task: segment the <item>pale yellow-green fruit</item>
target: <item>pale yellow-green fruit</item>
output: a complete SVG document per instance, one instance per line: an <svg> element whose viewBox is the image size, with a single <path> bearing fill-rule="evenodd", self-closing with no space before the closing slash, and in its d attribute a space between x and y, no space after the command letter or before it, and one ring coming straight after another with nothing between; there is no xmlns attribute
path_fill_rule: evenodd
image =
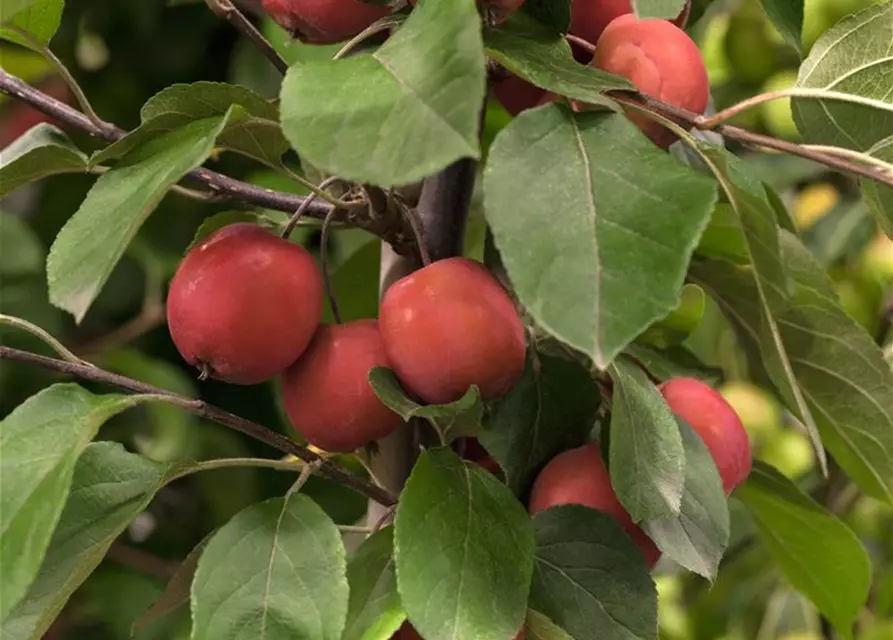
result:
<svg viewBox="0 0 893 640"><path fill-rule="evenodd" d="M808 228L831 210L840 200L840 193L835 186L829 183L816 183L807 186L800 191L795 198L792 209L792 214L797 225L802 231Z"/></svg>
<svg viewBox="0 0 893 640"><path fill-rule="evenodd" d="M783 430L767 441L758 457L765 462L773 466L784 475L792 479L796 479L813 469L815 462L813 450L805 435L790 430Z"/></svg>
<svg viewBox="0 0 893 640"><path fill-rule="evenodd" d="M790 632L779 637L778 640L822 640L821 636L813 632L802 630L803 631Z"/></svg>
<svg viewBox="0 0 893 640"><path fill-rule="evenodd" d="M780 405L773 397L758 387L745 381L734 381L724 385L719 389L720 393L733 408L741 420L750 437L752 444L757 445L781 426L782 420L782 413Z"/></svg>
<svg viewBox="0 0 893 640"><path fill-rule="evenodd" d="M765 81L775 70L777 65L776 54L776 45L773 40L767 19L758 6L756 13L751 6L744 4L731 17L725 39L725 52L737 79L745 84L758 85Z"/></svg>
<svg viewBox="0 0 893 640"><path fill-rule="evenodd" d="M775 137L790 140L798 139L800 135L793 118L790 98L785 97L762 103L760 106L766 127L769 133ZM789 89L795 85L797 80L797 72L793 70L785 70L775 74L762 86L762 93L767 93Z"/></svg>
<svg viewBox="0 0 893 640"><path fill-rule="evenodd" d="M879 283L883 286L893 283L893 241L881 232L866 248L859 260L857 267L859 276L867 281Z"/></svg>
<svg viewBox="0 0 893 640"><path fill-rule="evenodd" d="M856 501L847 519L853 530L860 534L872 537L881 535L887 521L893 518L893 509L887 504L868 496L863 496Z"/></svg>
<svg viewBox="0 0 893 640"><path fill-rule="evenodd" d="M801 35L801 42L805 50L811 49L814 44L837 20L834 16L832 5L833 0L805 0L804 9L804 20Z"/></svg>
<svg viewBox="0 0 893 640"><path fill-rule="evenodd" d="M691 636L691 627L689 617L681 601L682 593L682 585L677 575L663 575L655 577L655 584L658 595L658 616L661 634L661 638L674 639L683 639Z"/></svg>
<svg viewBox="0 0 893 640"><path fill-rule="evenodd" d="M710 85L715 86L723 84L732 78L733 70L725 49L725 40L729 25L729 19L727 15L723 14L709 21L698 42L707 72Z"/></svg>

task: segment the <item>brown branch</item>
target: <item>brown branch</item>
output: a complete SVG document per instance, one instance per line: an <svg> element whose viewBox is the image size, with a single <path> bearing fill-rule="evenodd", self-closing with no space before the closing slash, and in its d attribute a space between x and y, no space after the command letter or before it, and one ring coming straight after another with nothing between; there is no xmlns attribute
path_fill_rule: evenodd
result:
<svg viewBox="0 0 893 640"><path fill-rule="evenodd" d="M237 7L229 0L206 0L207 6L219 17L228 21L240 32L250 38L260 51L280 73L285 74L288 70L288 64L271 44Z"/></svg>
<svg viewBox="0 0 893 640"><path fill-rule="evenodd" d="M237 431L266 444L282 452L293 455L305 462L319 465L317 474L346 486L387 507L396 504L397 498L394 494L332 463L316 453L285 436L256 423L199 400L178 395L166 390L89 365L73 363L0 345L0 360L17 361L119 388L133 393L157 395L201 418L212 421Z"/></svg>
<svg viewBox="0 0 893 640"><path fill-rule="evenodd" d="M30 105L61 123L108 142L115 142L126 136L127 132L110 123L100 126L72 107L47 95L0 68L0 91ZM203 167L188 173L187 178L199 182L221 201L251 205L292 214L305 202L305 197L258 187ZM360 211L365 212L366 203L358 203L355 209L337 209L333 222L344 222L353 227L363 229L385 240L400 254L413 254L415 250L412 231L408 224L397 214L376 216L360 215ZM330 203L315 201L306 208L306 215L323 221L334 206Z"/></svg>

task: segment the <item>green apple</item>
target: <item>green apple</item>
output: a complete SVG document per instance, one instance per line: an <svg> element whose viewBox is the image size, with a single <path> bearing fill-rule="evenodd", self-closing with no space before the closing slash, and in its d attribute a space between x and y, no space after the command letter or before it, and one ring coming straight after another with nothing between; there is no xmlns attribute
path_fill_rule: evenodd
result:
<svg viewBox="0 0 893 640"><path fill-rule="evenodd" d="M792 115L790 98L780 98L760 104L767 131L772 135L778 138L790 140L797 140L800 136ZM797 80L797 70L784 70L773 75L762 87L762 93L768 93L788 89L794 86Z"/></svg>
<svg viewBox="0 0 893 640"><path fill-rule="evenodd" d="M745 3L731 16L725 41L725 52L738 80L751 85L758 85L765 81L775 70L777 65L776 50L767 18L757 4Z"/></svg>
<svg viewBox="0 0 893 640"><path fill-rule="evenodd" d="M813 469L815 463L813 450L805 435L791 430L783 430L778 433L765 444L759 456L761 460L771 465L788 478L795 479L805 474Z"/></svg>
<svg viewBox="0 0 893 640"><path fill-rule="evenodd" d="M724 46L729 24L728 15L722 14L709 21L699 39L699 45L708 75L710 86L721 85L731 79L733 71Z"/></svg>
<svg viewBox="0 0 893 640"><path fill-rule="evenodd" d="M869 282L879 283L883 286L893 283L893 240L881 233L868 245L860 257L857 267L858 275Z"/></svg>
<svg viewBox="0 0 893 640"><path fill-rule="evenodd" d="M790 632L779 637L778 640L822 640L822 636L814 632L803 630Z"/></svg>
<svg viewBox="0 0 893 640"><path fill-rule="evenodd" d="M736 412L741 420L750 437L752 444L757 445L777 431L782 423L782 413L780 405L772 396L753 384L745 381L733 381L724 385L719 389L720 393Z"/></svg>

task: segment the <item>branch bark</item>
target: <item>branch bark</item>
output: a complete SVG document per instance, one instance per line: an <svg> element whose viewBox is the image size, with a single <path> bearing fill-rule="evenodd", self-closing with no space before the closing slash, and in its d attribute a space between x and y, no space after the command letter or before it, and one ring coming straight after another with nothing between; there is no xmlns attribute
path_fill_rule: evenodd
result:
<svg viewBox="0 0 893 640"><path fill-rule="evenodd" d="M0 91L28 104L65 125L111 143L126 136L127 132L111 123L96 124L81 112L27 84L19 78L0 69ZM188 174L186 178L200 183L207 190L216 196L217 200L249 205L293 214L306 201L305 197L259 187L202 167ZM407 221L398 215L384 215L373 217L366 215L366 203L359 203L356 211L345 209L337 209L332 222L348 222L352 227L364 229L391 244L398 252L408 254L415 252L413 233ZM317 200L308 205L305 215L322 220L334 209L332 204Z"/></svg>
<svg viewBox="0 0 893 640"><path fill-rule="evenodd" d="M387 507L396 504L397 498L393 493L341 468L287 437L256 423L199 400L190 398L129 378L109 372L89 364L81 364L44 356L10 347L0 346L0 360L17 361L119 388L133 393L163 396L170 402L201 418L218 423L264 443L284 453L293 455L305 462L318 464L317 474L346 486Z"/></svg>

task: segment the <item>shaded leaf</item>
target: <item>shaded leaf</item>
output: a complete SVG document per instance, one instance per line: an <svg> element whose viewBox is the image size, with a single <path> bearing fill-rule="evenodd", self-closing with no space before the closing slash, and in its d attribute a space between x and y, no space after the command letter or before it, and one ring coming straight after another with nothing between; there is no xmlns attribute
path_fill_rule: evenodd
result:
<svg viewBox="0 0 893 640"><path fill-rule="evenodd" d="M100 563L111 545L137 515L144 510L159 489L172 478L176 466L157 463L126 451L119 443L97 442L89 445L78 460L74 470L71 491L37 577L24 598L12 611L0 629L7 640L37 640L42 637L74 592Z"/></svg>
<svg viewBox="0 0 893 640"><path fill-rule="evenodd" d="M527 490L534 475L550 459L560 452L584 444L593 427L600 402L600 393L588 370L576 363L555 357L540 355L537 363L529 362L522 378L507 395L495 404L479 438L484 447L505 472L507 484L518 496Z"/></svg>
<svg viewBox="0 0 893 640"><path fill-rule="evenodd" d="M847 638L852 638L852 626L867 598L871 580L871 569L868 556L857 536L841 521L797 488L793 483L771 467L757 463L747 482L740 486L736 494L747 507L755 522L760 539L769 549L785 576L795 588L812 601L821 613Z"/></svg>
<svg viewBox="0 0 893 640"><path fill-rule="evenodd" d="M683 419L676 418L685 451L685 485L679 516L654 519L643 523L642 527L662 552L687 569L711 580L716 577L720 561L729 543L730 527L728 507L721 479L712 457L703 441Z"/></svg>
<svg viewBox="0 0 893 640"><path fill-rule="evenodd" d="M41 123L32 128L4 149L0 157L0 198L6 195L23 185L58 173L84 172L87 168L87 156L76 148L66 135L56 127L47 123Z"/></svg>
<svg viewBox="0 0 893 640"><path fill-rule="evenodd" d="M0 278L14 278L38 274L42 271L45 251L38 237L25 220L20 217L0 211L3 221L0 225Z"/></svg>
<svg viewBox="0 0 893 640"><path fill-rule="evenodd" d="M386 186L409 183L429 175L462 157L479 157L478 119L485 92L485 64L479 15L473 0L441 0L420 3L394 35L374 53L357 55L341 60L314 60L292 66L283 83L281 95L283 130L299 154L318 167L348 179Z"/></svg>
<svg viewBox="0 0 893 640"><path fill-rule="evenodd" d="M653 18L666 19L674 19L682 12L687 0L632 0L632 6L639 19Z"/></svg>
<svg viewBox="0 0 893 640"><path fill-rule="evenodd" d="M105 421L124 410L140 402L141 396L95 395L74 384L55 384L28 399L0 422L0 484L3 488L0 497L0 583L0 621L4 620L23 596L36 576L68 496L77 459Z"/></svg>
<svg viewBox="0 0 893 640"><path fill-rule="evenodd" d="M306 638L325 640L340 640L348 605L345 551L338 529L322 509L304 495L293 493L283 498L277 498L253 505L242 511L216 533L202 553L192 586L193 640L225 640L248 637L263 638L267 640Z"/></svg>
<svg viewBox="0 0 893 640"><path fill-rule="evenodd" d="M873 213L878 224L889 237L893 238L893 188L871 180L861 179L860 184L863 198ZM893 165L893 134L877 143L869 150L869 154Z"/></svg>
<svg viewBox="0 0 893 640"><path fill-rule="evenodd" d="M228 117L200 120L151 140L130 153L126 159L98 179L77 211L62 228L52 246L47 263L50 299L53 304L71 313L80 322L133 237L170 188L187 173L201 165L212 151L216 138L226 125Z"/></svg>
<svg viewBox="0 0 893 640"><path fill-rule="evenodd" d="M388 640L404 621L405 616L397 589L394 561L393 527L386 527L365 540L348 564L347 573L350 590L350 598L345 629L341 640Z"/></svg>
<svg viewBox="0 0 893 640"><path fill-rule="evenodd" d="M638 362L651 376L662 383L674 377L694 377L712 386L717 386L722 380L723 372L719 369L711 367L704 364L693 354L684 347L678 346L663 350L658 350L638 344L631 344L624 350L624 354Z"/></svg>
<svg viewBox="0 0 893 640"><path fill-rule="evenodd" d="M525 636L526 640L574 640L571 636L555 624L547 617L532 609L528 609L525 627Z"/></svg>
<svg viewBox="0 0 893 640"><path fill-rule="evenodd" d="M762 6L784 40L798 52L802 53L802 41L801 36L803 28L805 0L761 0Z"/></svg>
<svg viewBox="0 0 893 640"><path fill-rule="evenodd" d="M507 487L477 465L461 460L447 447L422 452L401 496L395 522L395 554L399 594L412 624L427 640L446 640L456 638L474 638L478 640L505 640L520 628L524 618L533 563L534 538L531 522L526 512Z"/></svg>
<svg viewBox="0 0 893 640"><path fill-rule="evenodd" d="M520 113L497 137L484 172L485 211L504 264L516 292L524 306L542 328L560 340L590 356L597 367L604 369L627 344L655 321L667 315L677 304L688 260L714 206L715 183L662 153L622 115L591 112L576 114L564 105L552 105ZM562 162L542 163L544 157L562 157ZM562 224L554 224L558 213Z"/></svg>
<svg viewBox="0 0 893 640"><path fill-rule="evenodd" d="M384 367L376 367L369 371L369 382L379 399L388 407L408 422L411 418L423 418L428 420L440 435L444 444L460 437L476 435L480 431L484 408L482 400L477 386L471 386L463 397L452 403L440 405L420 405L410 398L403 389L393 371Z"/></svg>
<svg viewBox="0 0 893 640"><path fill-rule="evenodd" d="M559 33L566 33L570 23L570 10L571 0L527 0L522 6L521 11L526 12L540 22Z"/></svg>
<svg viewBox="0 0 893 640"><path fill-rule="evenodd" d="M537 514L533 519L537 543L534 573L530 595L530 606L547 617L577 639L624 640L657 639L657 594L640 551L612 517L579 505L567 505L548 509Z"/></svg>

